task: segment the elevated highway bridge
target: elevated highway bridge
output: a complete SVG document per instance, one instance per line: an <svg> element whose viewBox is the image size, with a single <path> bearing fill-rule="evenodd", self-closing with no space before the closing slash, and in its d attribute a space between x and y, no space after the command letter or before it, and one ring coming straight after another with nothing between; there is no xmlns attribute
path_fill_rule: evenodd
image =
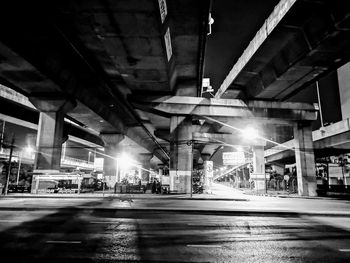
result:
<svg viewBox="0 0 350 263"><path fill-rule="evenodd" d="M293 127L298 149L297 160L299 179L303 186L299 190L300 195L315 195L315 181L312 170L314 158L312 150L311 122L316 119L317 108L311 104L285 102L293 95L328 73L349 61L350 33L350 10L345 0L268 0L264 1L252 0L158 0L104 0L74 1L62 0L27 2L13 0L4 2L0 11L0 83L26 96L40 113L37 144L38 154L35 165L35 170L59 170L64 121L65 117L98 135L102 141L106 155L114 156L122 153L124 141L130 141L135 146L128 150L147 167L151 163L170 165L170 184L172 190L186 193L190 192L190 175L193 164L193 155L210 157L220 144L193 144L193 133L225 134L230 134L240 143L239 133L232 131L232 127L241 128L253 121L260 130L267 134L275 131L275 126L288 126ZM262 167L264 146L252 145L255 150L255 168L257 173L265 173ZM204 78L210 78L216 99L201 99L203 90L202 83ZM114 160L106 158L104 164L105 175L115 175ZM143 173L143 179L147 180L149 175Z"/></svg>

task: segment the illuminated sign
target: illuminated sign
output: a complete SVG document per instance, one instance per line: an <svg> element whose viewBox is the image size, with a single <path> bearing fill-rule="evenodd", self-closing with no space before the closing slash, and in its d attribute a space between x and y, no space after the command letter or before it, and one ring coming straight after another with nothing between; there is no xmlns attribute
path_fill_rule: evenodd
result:
<svg viewBox="0 0 350 263"><path fill-rule="evenodd" d="M170 36L170 29L168 28L164 36L165 42L166 50L168 61L169 61L172 55L171 37Z"/></svg>
<svg viewBox="0 0 350 263"><path fill-rule="evenodd" d="M204 164L204 169L205 177L212 178L213 176L213 161L205 161Z"/></svg>
<svg viewBox="0 0 350 263"><path fill-rule="evenodd" d="M223 160L223 164L226 165L240 165L246 163L246 161L245 157L244 152L223 152L223 157L222 155Z"/></svg>
<svg viewBox="0 0 350 263"><path fill-rule="evenodd" d="M166 1L164 0L158 0L160 12L161 18L162 23L164 23L164 21L167 15L167 8Z"/></svg>

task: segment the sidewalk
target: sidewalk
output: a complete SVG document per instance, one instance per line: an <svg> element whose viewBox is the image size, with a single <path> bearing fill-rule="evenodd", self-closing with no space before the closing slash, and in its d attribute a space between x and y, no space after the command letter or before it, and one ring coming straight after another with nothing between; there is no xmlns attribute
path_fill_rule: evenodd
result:
<svg viewBox="0 0 350 263"><path fill-rule="evenodd" d="M279 191L267 190L267 192L257 192L256 190L246 189L242 189L242 190L246 195L265 196L275 197L284 198L294 198L315 199L333 199L346 200L350 200L350 194L345 193L331 192L327 192L327 194L313 197L305 196L301 196L297 193L290 193L287 191Z"/></svg>
<svg viewBox="0 0 350 263"><path fill-rule="evenodd" d="M127 194L120 194L106 193L103 197L103 193L87 194L36 195L26 194L14 194L0 198L0 209L5 211L16 210L30 211L35 210L59 210L63 209L88 210L90 209L102 211L108 213L115 210L150 211L157 213L161 211L191 213L207 213L221 215L244 215L279 216L301 216L346 217L350 225L350 201L338 200L330 198L280 198L277 196L265 196L249 195L240 190L227 186L219 184L214 184L212 188L212 193L196 194L191 198L189 194L185 195Z"/></svg>

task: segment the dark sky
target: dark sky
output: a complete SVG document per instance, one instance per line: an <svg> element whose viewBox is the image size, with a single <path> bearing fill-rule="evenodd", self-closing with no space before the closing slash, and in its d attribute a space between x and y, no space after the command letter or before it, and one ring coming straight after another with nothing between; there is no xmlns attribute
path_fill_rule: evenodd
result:
<svg viewBox="0 0 350 263"><path fill-rule="evenodd" d="M252 0L213 0L212 7L212 16L214 20L212 27L212 34L208 36L207 40L206 53L205 70L204 77L209 78L212 86L216 91L236 61L260 28L279 0L264 0L260 1Z"/></svg>

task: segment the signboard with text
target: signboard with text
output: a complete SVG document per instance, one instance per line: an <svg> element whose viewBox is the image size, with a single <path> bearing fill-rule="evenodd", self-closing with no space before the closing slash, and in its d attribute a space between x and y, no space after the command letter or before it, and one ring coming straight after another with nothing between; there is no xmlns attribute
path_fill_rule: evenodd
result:
<svg viewBox="0 0 350 263"><path fill-rule="evenodd" d="M245 163L246 162L245 157L245 156L244 152L223 152L223 157L222 155L223 161L223 165L241 165Z"/></svg>
<svg viewBox="0 0 350 263"><path fill-rule="evenodd" d="M205 161L204 164L204 169L205 177L212 178L213 176L213 161Z"/></svg>

